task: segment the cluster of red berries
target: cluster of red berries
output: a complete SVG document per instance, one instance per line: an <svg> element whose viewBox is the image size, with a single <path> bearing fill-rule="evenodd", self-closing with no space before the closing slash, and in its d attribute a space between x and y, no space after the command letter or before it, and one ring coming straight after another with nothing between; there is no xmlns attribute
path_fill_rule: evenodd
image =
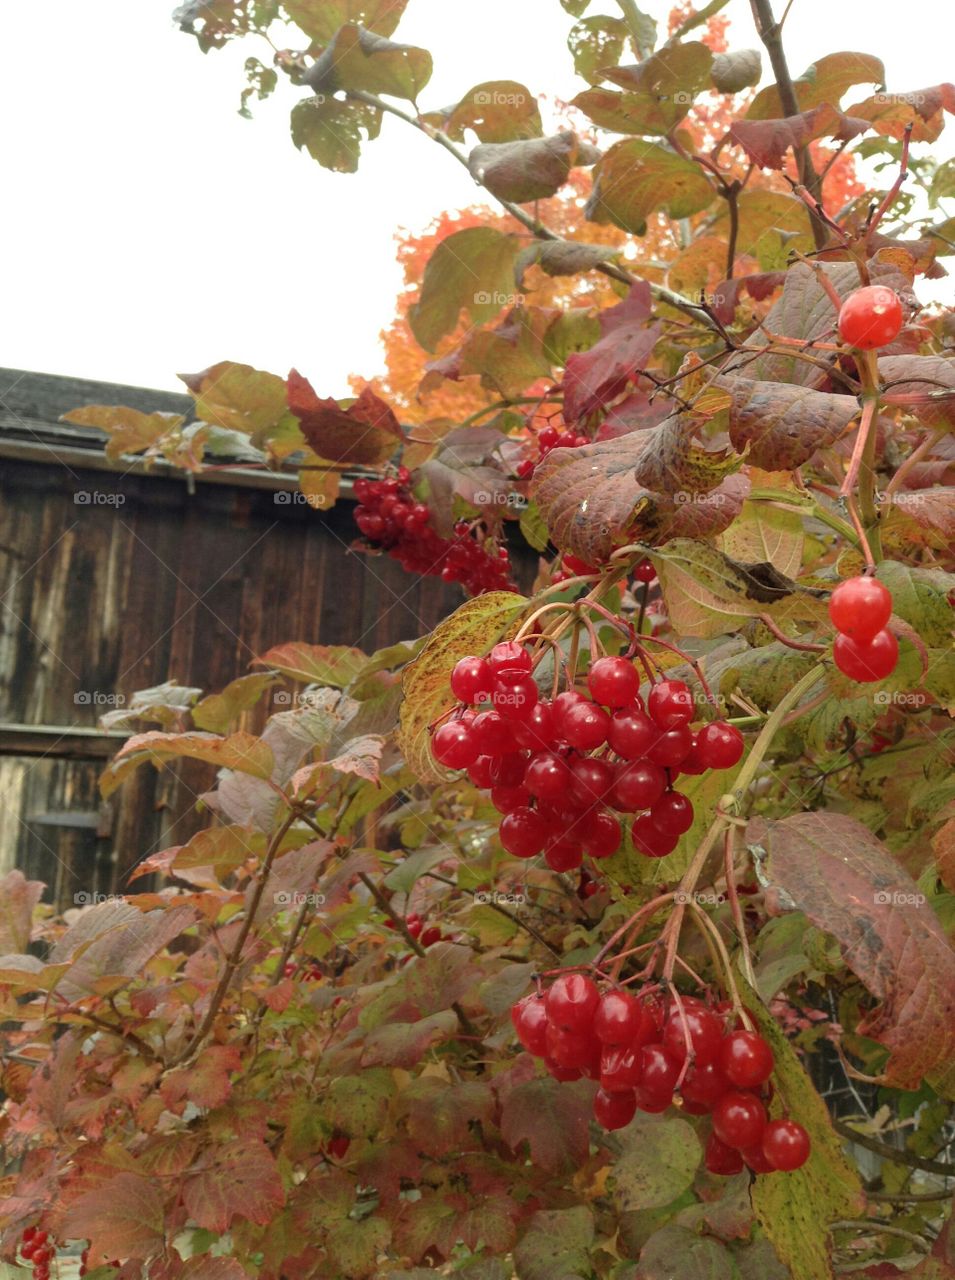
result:
<svg viewBox="0 0 955 1280"><path fill-rule="evenodd" d="M585 854L596 860L610 856L621 846L622 830L617 814L633 815L631 834L636 851L659 859L671 853L695 820L692 801L672 785L677 776L733 767L743 755L743 738L735 727L717 720L691 732L694 704L691 689L680 680L663 679L652 685L645 705L640 695L640 676L633 662L623 657L602 657L593 662L587 677L590 698L572 688L549 701L541 699L532 673L533 655L517 641L496 644L487 657L462 657L451 673L451 689L461 705L432 735L434 759L448 768L465 769L474 785L489 790L492 804L503 815L498 832L504 848L517 858L532 858L542 853L549 868L563 873L580 867Z"/></svg>
<svg viewBox="0 0 955 1280"><path fill-rule="evenodd" d="M300 979L307 982L321 981L323 975L321 968L315 959L309 959L305 963L300 972L297 963L292 960L287 961L283 970L283 977L292 978L298 973Z"/></svg>
<svg viewBox="0 0 955 1280"><path fill-rule="evenodd" d="M31 1225L23 1230L21 1238L20 1253L23 1260L32 1263L34 1280L49 1280L50 1272L50 1264L55 1255L55 1245L50 1240L47 1232Z"/></svg>
<svg viewBox="0 0 955 1280"><path fill-rule="evenodd" d="M796 1170L809 1158L810 1140L804 1128L790 1119L769 1120L763 1098L774 1067L773 1051L760 1034L738 1026L727 1003L713 1008L693 996L681 996L680 1007L650 992L638 997L622 989L607 989L602 995L594 980L578 972L560 974L545 992L528 995L511 1007L511 1019L519 1041L530 1054L543 1059L548 1072L559 1081L576 1080L584 1076L600 1083L594 1099L594 1118L606 1130L622 1129L638 1111L661 1113L673 1104L677 1089L684 1114L711 1116L712 1129L705 1148L705 1166L711 1173L729 1175L743 1171L744 1164L757 1173Z"/></svg>
<svg viewBox="0 0 955 1280"><path fill-rule="evenodd" d="M439 926L432 925L426 927L424 921L419 913L411 912L404 919L405 927L409 936L417 941L421 947L427 948L442 940L446 937ZM395 930L397 926L394 919L389 918L384 921L386 927Z"/></svg>
<svg viewBox="0 0 955 1280"><path fill-rule="evenodd" d="M893 603L891 593L877 578L865 576L857 576L843 581L833 590L828 606L830 618L838 633L833 645L833 660L840 671L855 682L866 683L879 681L891 674L898 661L899 647L895 636L886 628L892 613Z"/></svg>
<svg viewBox="0 0 955 1280"><path fill-rule="evenodd" d="M447 583L459 582L472 597L488 591L513 589L508 548L483 537L483 528L461 520L455 525L453 539L443 538L429 525L429 508L415 498L409 487L411 475L407 468L399 467L396 476L374 481L363 477L355 481L354 492L359 504L355 510L356 524L370 547L383 549L409 572L440 577Z"/></svg>
<svg viewBox="0 0 955 1280"><path fill-rule="evenodd" d="M536 455L523 459L515 469L519 479L531 479L538 464L555 448L579 448L592 442L587 436L570 431L560 432L554 427L549 426L544 428L536 436Z"/></svg>

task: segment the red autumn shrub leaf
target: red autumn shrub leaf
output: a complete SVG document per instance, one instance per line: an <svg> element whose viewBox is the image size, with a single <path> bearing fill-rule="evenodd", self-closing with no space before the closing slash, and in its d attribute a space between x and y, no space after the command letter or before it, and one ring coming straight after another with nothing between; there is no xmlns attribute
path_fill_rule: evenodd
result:
<svg viewBox="0 0 955 1280"><path fill-rule="evenodd" d="M33 911L43 895L44 885L41 881L27 880L22 871L14 868L0 879L0 955L11 953L25 953L31 939Z"/></svg>
<svg viewBox="0 0 955 1280"><path fill-rule="evenodd" d="M289 642L271 648L263 654L253 659L252 665L272 668L300 682L342 688L350 684L369 662L367 656L362 650L344 645L317 645L304 642Z"/></svg>
<svg viewBox="0 0 955 1280"><path fill-rule="evenodd" d="M186 1177L182 1185L183 1200L188 1214L200 1228L221 1233L228 1229L234 1218L241 1217L255 1223L267 1223L284 1203L285 1195L276 1162L265 1144L252 1138L236 1140L230 1144L215 1147L199 1154L200 1171Z"/></svg>
<svg viewBox="0 0 955 1280"><path fill-rule="evenodd" d="M143 763L151 762L158 767L177 758L190 758L214 764L221 768L234 770L262 779L269 779L273 766L272 754L268 746L253 734L240 731L225 737L199 732L181 734L149 732L131 737L112 760L102 775L100 789L105 798L111 795L123 781Z"/></svg>
<svg viewBox="0 0 955 1280"><path fill-rule="evenodd" d="M833 813L803 813L778 821L755 819L747 829L747 843L757 847L767 881L809 917L816 926L834 935L843 948L846 963L881 1003L859 1026L859 1032L883 1043L890 1051L884 1074L900 1088L916 1089L924 1077L931 1079L941 1070L950 1071L955 1045L955 957L936 916L914 882L863 824L848 815Z"/></svg>
<svg viewBox="0 0 955 1280"><path fill-rule="evenodd" d="M579 1168L587 1156L594 1087L590 1082L583 1081L568 1085L545 1077L519 1083L507 1093L503 1103L500 1128L505 1141L514 1151L526 1141L534 1164L550 1173L565 1173Z"/></svg>
<svg viewBox="0 0 955 1280"><path fill-rule="evenodd" d="M319 398L308 380L293 369L289 374L287 386L288 407L299 419L302 432L313 450L324 459L334 462L371 466L385 462L394 454L404 438L398 421L390 407L368 387L363 389L357 400L345 409L336 400Z"/></svg>
<svg viewBox="0 0 955 1280"><path fill-rule="evenodd" d="M653 350L659 331L658 325L647 325L652 307L650 285L644 281L638 281L631 288L625 300L616 306L600 314L601 339L586 352L570 355L567 359L564 378L564 415L568 421L573 422L615 398L636 375Z"/></svg>
<svg viewBox="0 0 955 1280"><path fill-rule="evenodd" d="M230 1075L242 1067L242 1056L237 1045L212 1045L205 1048L192 1063L167 1072L162 1081L160 1092L171 1109L179 1102L187 1099L199 1107L220 1107L229 1096L231 1089Z"/></svg>
<svg viewBox="0 0 955 1280"><path fill-rule="evenodd" d="M730 135L745 151L754 164L762 168L783 169L787 151L805 146L808 142L826 136L833 137L842 142L848 141L869 127L868 121L844 115L828 104L823 104L808 111L778 119L744 120L735 122L730 129Z"/></svg>
<svg viewBox="0 0 955 1280"><path fill-rule="evenodd" d="M160 1183L131 1172L121 1172L101 1183L99 1187L82 1195L66 1208L60 1227L63 1238L85 1239L89 1241L91 1261L119 1257L125 1259L148 1259L162 1251L165 1242L164 1195Z"/></svg>
<svg viewBox="0 0 955 1280"><path fill-rule="evenodd" d="M808 387L772 381L759 381L728 374L717 379L715 384L731 394L729 435L734 446L741 454L745 451L748 464L767 470L793 469L802 465L818 450L826 448L840 438L860 412L858 401L852 396L821 392Z"/></svg>
<svg viewBox="0 0 955 1280"><path fill-rule="evenodd" d="M881 357L878 362L879 373L885 386L887 403L913 413L924 426L955 429L955 364L950 358L939 356L896 355Z"/></svg>

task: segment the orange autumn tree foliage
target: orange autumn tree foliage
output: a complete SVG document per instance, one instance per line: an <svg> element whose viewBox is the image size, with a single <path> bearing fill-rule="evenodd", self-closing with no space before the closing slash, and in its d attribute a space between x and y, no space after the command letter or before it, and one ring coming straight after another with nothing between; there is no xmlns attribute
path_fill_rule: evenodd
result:
<svg viewBox="0 0 955 1280"><path fill-rule="evenodd" d="M397 260L404 272L404 282L392 323L381 334L385 372L373 379L354 376L349 381L356 395L366 386L395 406L406 424L458 424L499 400L499 394L474 375L457 382L428 372L428 367L459 347L469 330L466 320L443 339L434 355L424 351L416 342L407 318L409 310L418 299L425 267L438 244L454 233L481 225L534 242L531 233L507 213L477 204L463 210L442 213L420 233L403 229L396 234ZM664 283L689 297L710 294L727 275L724 242L698 233L711 213L691 218L681 245L679 226L660 214L651 219L635 254L633 240L612 224L600 225L586 219L583 212L593 185L589 171L574 169L562 191L534 206L536 218L564 238L625 249L624 263L654 283ZM578 307L602 309L619 302L622 290L599 271L584 277L551 277L532 265L510 305L529 295L536 307ZM755 93L752 89L733 99L714 93L696 103L677 133L688 135L690 153L714 149ZM815 141L809 147L816 171L823 175L823 205L835 215L866 189L857 177L852 155ZM784 174L749 168L743 161L720 157L727 173L745 182L746 188L787 193L797 175L791 159ZM727 52L727 17L712 16L697 37L716 54ZM574 129L589 142L599 143L597 131L572 107L560 103L558 114L561 126ZM667 26L671 35L695 10L686 0L671 10ZM738 254L737 276L760 270L751 254ZM543 395L550 383L545 378L526 388L527 398ZM531 404L535 425L560 418L547 407L539 422Z"/></svg>

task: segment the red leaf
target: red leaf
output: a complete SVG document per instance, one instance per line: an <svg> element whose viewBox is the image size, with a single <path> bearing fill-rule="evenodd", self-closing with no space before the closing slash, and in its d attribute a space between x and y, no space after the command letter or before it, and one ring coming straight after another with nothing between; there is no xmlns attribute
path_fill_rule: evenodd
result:
<svg viewBox="0 0 955 1280"><path fill-rule="evenodd" d="M344 410L334 398L322 399L317 396L309 381L293 369L289 374L287 388L289 409L300 419L301 429L312 449L323 458L333 462L372 465L387 461L403 441L401 428L390 407L366 386L356 401Z"/></svg>
<svg viewBox="0 0 955 1280"><path fill-rule="evenodd" d="M195 1061L188 1066L174 1069L166 1074L160 1090L164 1100L171 1108L185 1098L201 1107L216 1107L225 1102L231 1091L230 1073L239 1070L242 1064L241 1053L236 1045L213 1045L205 1048Z"/></svg>
<svg viewBox="0 0 955 1280"><path fill-rule="evenodd" d="M260 1225L266 1224L284 1203L285 1195L275 1160L264 1143L251 1140L239 1140L232 1147L215 1149L205 1154L206 1166L202 1171L185 1181L182 1190L186 1210L199 1227L218 1232L227 1230L234 1217L239 1216Z"/></svg>
<svg viewBox="0 0 955 1280"><path fill-rule="evenodd" d="M859 821L839 813L803 813L778 821L753 820L747 829L747 842L756 848L770 884L779 889L817 926L832 934L843 945L845 962L882 1004L859 1025L860 1033L877 1039L891 1051L884 1073L890 1082L904 1089L917 1089L924 1075L930 1078L951 1068L955 1045L955 957L936 916L913 880L895 862L885 847Z"/></svg>
<svg viewBox="0 0 955 1280"><path fill-rule="evenodd" d="M0 954L26 952L32 930L32 914L44 891L43 882L26 879L21 871L14 869L0 879Z"/></svg>
<svg viewBox="0 0 955 1280"><path fill-rule="evenodd" d="M507 1095L503 1103L501 1122L501 1134L512 1150L517 1150L522 1142L528 1142L533 1163L551 1174L576 1172L587 1158L589 1147L589 1132L594 1088L590 1082L560 1083L546 1076L516 1085Z"/></svg>
<svg viewBox="0 0 955 1280"><path fill-rule="evenodd" d="M81 1196L65 1210L59 1234L64 1238L89 1239L91 1264L101 1258L148 1259L164 1248L164 1199L159 1183L130 1172L121 1172L96 1189Z"/></svg>
<svg viewBox="0 0 955 1280"><path fill-rule="evenodd" d="M573 422L616 397L644 364L654 347L659 331L658 325L645 326L653 310L650 285L642 280L635 283L622 303L601 313L599 319L602 336L598 342L586 352L572 354L567 359L564 378L564 415L567 421Z"/></svg>
<svg viewBox="0 0 955 1280"><path fill-rule="evenodd" d="M817 138L830 136L846 142L870 127L868 120L843 115L827 103L808 111L780 119L735 121L728 131L733 140L743 147L752 161L762 168L782 169L786 152L791 148L796 149Z"/></svg>

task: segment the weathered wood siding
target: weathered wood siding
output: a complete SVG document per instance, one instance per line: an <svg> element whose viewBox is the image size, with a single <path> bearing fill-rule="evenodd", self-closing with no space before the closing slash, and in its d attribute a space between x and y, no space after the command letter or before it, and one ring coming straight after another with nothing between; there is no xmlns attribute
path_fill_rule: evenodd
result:
<svg viewBox="0 0 955 1280"><path fill-rule="evenodd" d="M195 801L212 779L213 769L191 762L161 773L145 767L105 805L99 800L95 779L114 744L95 735L99 715L137 690L169 680L214 691L248 670L252 658L284 640L356 644L370 651L429 630L464 599L458 588L408 575L388 557L366 557L348 550L355 533L348 500L323 514L245 476L245 484L198 483L192 493L182 477L144 476L121 466L103 471L101 454L83 431L60 436L54 425L62 412L83 403L129 404L146 409L182 409L181 396L0 370L0 767L0 870L15 865L55 886L59 904L68 904L74 894L113 893L128 868L145 853L180 843L206 822ZM532 577L534 556L517 546L521 577ZM36 726L33 737L18 726ZM250 723L262 721L263 705Z"/></svg>

